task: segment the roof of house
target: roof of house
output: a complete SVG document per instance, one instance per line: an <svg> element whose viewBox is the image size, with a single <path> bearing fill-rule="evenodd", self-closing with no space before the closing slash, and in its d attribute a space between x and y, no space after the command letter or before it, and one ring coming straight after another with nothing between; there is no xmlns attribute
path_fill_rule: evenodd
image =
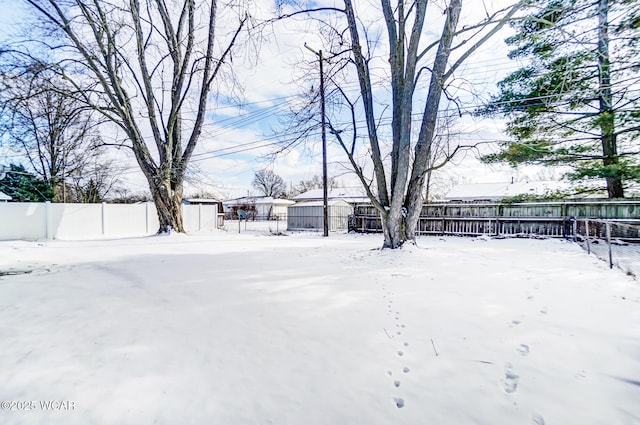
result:
<svg viewBox="0 0 640 425"><path fill-rule="evenodd" d="M216 204L221 202L222 201L216 199L202 198L191 198L187 199L183 199L183 202L185 202L189 204Z"/></svg>
<svg viewBox="0 0 640 425"><path fill-rule="evenodd" d="M344 200L350 203L363 203L370 202L363 187L344 187L342 188L334 188L329 190L327 195L328 199L339 199ZM303 201L315 201L323 199L323 189L313 189L300 194L292 198L293 200L298 202Z"/></svg>
<svg viewBox="0 0 640 425"><path fill-rule="evenodd" d="M320 206L320 207L324 206L324 201L301 201L296 203L291 207L305 207L310 206L308 207L314 206L312 207ZM350 203L344 200L340 199L335 199L331 200L328 200L328 206L346 206L351 207Z"/></svg>
<svg viewBox="0 0 640 425"><path fill-rule="evenodd" d="M503 198L513 196L525 194L536 195L544 195L555 191L568 189L570 187L567 182L557 181L534 181L530 182L515 182L464 184L455 185L450 192L444 198L449 201L498 200Z"/></svg>
<svg viewBox="0 0 640 425"><path fill-rule="evenodd" d="M12 200L12 197L0 191L0 201L8 201Z"/></svg>
<svg viewBox="0 0 640 425"><path fill-rule="evenodd" d="M290 205L295 202L291 200L262 196L251 196L249 197L242 197L223 201L223 205L228 206L233 205L256 204L261 204L284 205Z"/></svg>

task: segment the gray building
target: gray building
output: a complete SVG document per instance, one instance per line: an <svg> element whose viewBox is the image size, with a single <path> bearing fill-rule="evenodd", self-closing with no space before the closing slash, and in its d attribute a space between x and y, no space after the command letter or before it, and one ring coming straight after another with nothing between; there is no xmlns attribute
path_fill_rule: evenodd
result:
<svg viewBox="0 0 640 425"><path fill-rule="evenodd" d="M288 207L287 222L287 230L323 230L324 226L323 213L323 201L309 201L307 202L300 202ZM353 208L348 202L341 200L330 200L328 204L329 231L344 231L348 230L349 216L353 214Z"/></svg>

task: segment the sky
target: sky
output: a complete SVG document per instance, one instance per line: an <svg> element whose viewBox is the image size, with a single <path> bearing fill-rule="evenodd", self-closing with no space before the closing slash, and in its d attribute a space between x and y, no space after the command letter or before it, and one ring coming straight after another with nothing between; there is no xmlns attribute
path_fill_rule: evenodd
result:
<svg viewBox="0 0 640 425"><path fill-rule="evenodd" d="M208 119L193 157L184 196L206 191L220 198L257 194L251 183L255 172L267 168L281 176L289 186L321 174L321 146L319 134L308 143L272 158L269 154L275 150L277 141L288 137L283 131L289 109L297 103L300 93L319 87L313 69L317 61L316 56L304 48L305 42L319 50L323 41L309 29L309 24L300 19L274 24L272 34L261 43L258 61L249 61L248 66L237 69L237 76L242 85L240 105L224 96L210 97ZM518 65L506 59L507 49L503 42L506 33L497 35L467 62L455 79L464 102L462 109L464 116L458 119L455 128L462 133L460 143L473 143L490 140L502 140L506 137L500 132L504 124L497 120L479 120L468 116L478 102L466 93L472 90L486 99L490 91L495 91L494 83ZM477 160L477 153L470 152L455 159L434 178L444 190L456 182L464 183L510 181L512 177L520 178L541 179L537 168L514 170L506 166L484 165ZM333 138L329 135L327 153L330 175L346 186L358 185L357 180L346 165L346 157ZM146 182L132 157L124 152L112 153L125 168L120 176L132 193L147 191ZM6 37L11 30L10 24L25 21L18 7L8 7L0 17L0 37ZM467 2L463 8L465 16L483 14L478 2ZM427 37L435 37L440 30L438 25L425 29ZM424 97L425 91L419 89L416 98ZM19 0L4 0L8 4L16 5ZM267 1L255 3L268 8ZM489 8L501 2L489 1ZM376 8L370 8L365 12L373 13ZM377 92L383 96L384 88ZM116 134L107 129L105 133ZM493 149L487 145L482 149Z"/></svg>

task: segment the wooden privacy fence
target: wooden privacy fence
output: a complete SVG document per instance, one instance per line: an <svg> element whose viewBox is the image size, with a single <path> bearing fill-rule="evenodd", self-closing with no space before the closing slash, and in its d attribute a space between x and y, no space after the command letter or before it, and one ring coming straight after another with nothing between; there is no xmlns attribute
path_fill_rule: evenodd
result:
<svg viewBox="0 0 640 425"><path fill-rule="evenodd" d="M432 203L424 205L419 219L418 234L449 235L537 235L551 237L562 237L576 234L577 218L640 220L640 201L633 200L613 201L599 200L597 201L550 202L534 202L507 204L495 203ZM362 232L381 232L381 217L371 204L360 204L355 206L354 214L351 220L351 230Z"/></svg>

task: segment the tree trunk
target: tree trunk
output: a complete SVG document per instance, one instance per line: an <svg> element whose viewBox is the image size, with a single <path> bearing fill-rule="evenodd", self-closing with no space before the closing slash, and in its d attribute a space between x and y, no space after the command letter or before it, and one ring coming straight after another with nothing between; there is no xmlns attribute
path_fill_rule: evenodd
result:
<svg viewBox="0 0 640 425"><path fill-rule="evenodd" d="M606 179L607 183L607 190L609 198L624 198L624 189L622 181L619 177L610 177Z"/></svg>
<svg viewBox="0 0 640 425"><path fill-rule="evenodd" d="M410 240L415 240L420 215L422 210L424 183L426 174L431 164L431 149L436 127L440 104L444 86L446 70L456 29L458 24L462 6L462 0L452 0L447 11L447 15L433 67L426 104L424 109L420 131L415 149L415 157L404 201L406 209L406 237Z"/></svg>
<svg viewBox="0 0 640 425"><path fill-rule="evenodd" d="M395 249L401 247L406 240L405 223L405 217L401 214L403 213L395 214L391 210L381 215L384 238L383 248L388 248Z"/></svg>
<svg viewBox="0 0 640 425"><path fill-rule="evenodd" d="M422 195L423 191L425 174L417 177L417 181L413 180L410 182L405 201L405 205L407 206L406 229L406 236L408 240L415 240L419 224L419 218L422 210L423 200Z"/></svg>
<svg viewBox="0 0 640 425"><path fill-rule="evenodd" d="M619 158L617 152L617 142L615 132L615 115L613 111L613 99L611 87L611 69L609 53L608 20L608 0L599 0L598 9L599 27L598 46L599 92L600 90L599 103L599 123L601 134L601 138L603 157L603 164L606 166L614 165L619 163ZM622 181L620 176L606 177L608 198L624 198L624 192Z"/></svg>
<svg viewBox="0 0 640 425"><path fill-rule="evenodd" d="M152 196L156 209L159 222L159 229L157 234L169 233L172 231L183 233L185 232L182 219L182 188L178 187L171 190L171 183L159 181L155 182L149 179L149 184Z"/></svg>

